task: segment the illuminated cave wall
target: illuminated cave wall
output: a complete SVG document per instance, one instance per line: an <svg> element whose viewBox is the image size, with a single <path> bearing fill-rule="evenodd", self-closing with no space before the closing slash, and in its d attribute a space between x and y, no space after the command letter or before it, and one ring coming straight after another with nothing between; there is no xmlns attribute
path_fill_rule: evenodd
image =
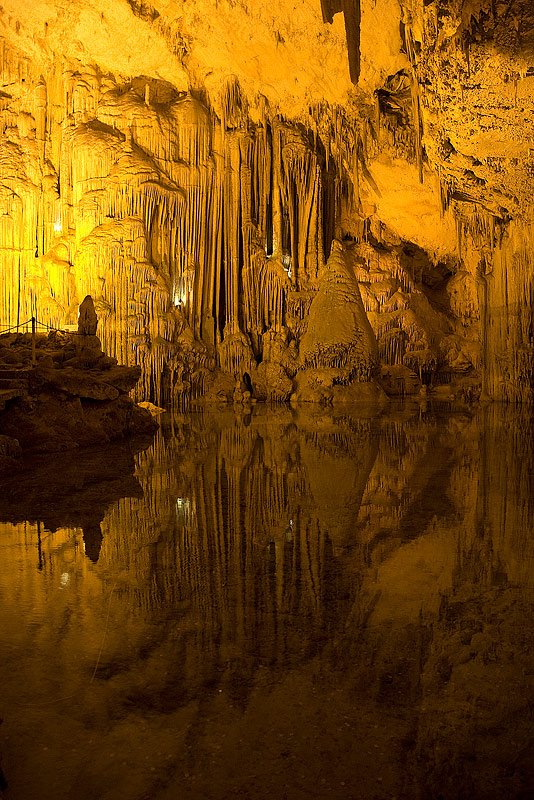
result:
<svg viewBox="0 0 534 800"><path fill-rule="evenodd" d="M138 52L132 59L148 73L125 72L124 41L109 42L112 64L99 46L98 19L89 53L87 44L53 39L58 20L39 18L43 41L9 2L2 16L0 184L0 321L3 328L34 316L57 328L75 324L78 305L88 292L95 298L104 348L122 362L143 367L139 396L160 403L203 396L231 398L235 379L249 373L257 397L289 399L301 373L329 372L321 381L345 385L380 377L388 391L417 390L418 384L462 383L464 396L476 396L481 389L495 398L522 400L532 398L533 328L533 277L530 204L533 170L527 141L532 133L532 70L528 70L528 4L515 0L507 10L457 2L362 5L358 87L347 80L337 93L331 88L316 38L307 51L295 32L272 29L277 51L258 45L256 84L238 60L233 75L213 44L213 70L201 70L195 42L209 22L184 16L168 22L158 9L130 2L132 20L150 31L152 47L166 47L183 71L152 69ZM277 59L280 76L310 68L318 76L312 92L308 85L293 102L286 85L261 84L268 60ZM234 20L252 15L251 5L204 3L205 9ZM318 37L336 37L322 21L319 1L314 21ZM378 31L377 12L389 21ZM334 239L343 243L328 260Z"/></svg>

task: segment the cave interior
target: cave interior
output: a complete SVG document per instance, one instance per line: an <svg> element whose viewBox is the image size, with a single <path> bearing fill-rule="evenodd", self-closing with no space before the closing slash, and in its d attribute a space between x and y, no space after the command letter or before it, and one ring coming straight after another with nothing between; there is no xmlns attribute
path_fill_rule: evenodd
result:
<svg viewBox="0 0 534 800"><path fill-rule="evenodd" d="M333 403L425 392L472 401L481 397L517 403L532 401L534 349L532 236L533 10L528 0L494 3L483 0L323 0L314 2L207 0L193 3L164 0L6 2L1 12L0 159L0 320L3 332L35 318L42 329L73 330L83 297L94 298L103 350L122 364L141 368L135 398L161 405L199 401L232 401L241 390L258 400ZM12 366L8 345L0 347L0 368Z"/></svg>

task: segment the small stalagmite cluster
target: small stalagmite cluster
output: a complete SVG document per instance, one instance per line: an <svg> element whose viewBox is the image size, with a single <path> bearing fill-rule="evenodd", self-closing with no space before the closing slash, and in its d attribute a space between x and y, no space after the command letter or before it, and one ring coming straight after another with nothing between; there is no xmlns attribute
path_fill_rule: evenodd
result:
<svg viewBox="0 0 534 800"><path fill-rule="evenodd" d="M532 131L532 49L528 41L529 3L515 0L508 7L486 7L483 1L359 3L271 4L269 14L264 3L122 3L111 18L92 0L56 4L56 16L39 0L25 18L10 0L1 14L0 89L0 324L7 329L35 316L56 329L76 324L79 303L88 293L96 300L103 349L122 364L141 367L137 397L161 405L203 399L231 401L246 391L257 399L332 402L419 392L422 386L443 396L531 401L533 380L532 162L528 144ZM385 20L378 39L377 13Z"/></svg>

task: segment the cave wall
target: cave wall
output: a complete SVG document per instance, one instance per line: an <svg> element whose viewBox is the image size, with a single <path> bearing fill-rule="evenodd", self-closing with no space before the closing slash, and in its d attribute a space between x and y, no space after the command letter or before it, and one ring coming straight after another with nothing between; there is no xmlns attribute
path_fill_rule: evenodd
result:
<svg viewBox="0 0 534 800"><path fill-rule="evenodd" d="M383 4L383 32L376 25L377 8L361 3L359 85L351 84L342 22L335 13L329 26L320 13L297 3L291 19L282 2L272 5L270 19L247 3L205 3L204 16L184 6L182 17L172 15L173 5L121 4L116 13L89 1L69 7L58 1L55 18L39 1L23 20L20 7L7 5L2 14L0 184L0 322L4 328L32 317L60 329L75 324L78 304L88 292L95 298L104 348L123 363L142 365L139 396L160 403L204 397L232 399L235 383L247 373L257 397L284 400L296 391L304 399L332 400L337 387L378 379L389 394L418 391L421 383L472 398L483 392L502 400L532 399L533 291L531 192L532 163L528 144L532 109L528 3L487 9L482 3ZM121 23L125 35L114 44ZM209 35L217 45L207 52Z"/></svg>

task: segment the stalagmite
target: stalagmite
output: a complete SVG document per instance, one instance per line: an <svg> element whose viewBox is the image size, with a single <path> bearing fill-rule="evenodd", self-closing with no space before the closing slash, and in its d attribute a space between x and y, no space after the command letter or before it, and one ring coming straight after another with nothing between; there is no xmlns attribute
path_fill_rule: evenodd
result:
<svg viewBox="0 0 534 800"><path fill-rule="evenodd" d="M232 380L256 373L262 396L274 380L274 397L287 397L289 383L295 388L296 363L358 371L348 349L310 347L327 323L316 314L325 262L335 238L343 242L356 278L347 294L378 339L375 361L424 374L430 383L476 381L489 397L516 401L532 400L532 351L531 168L528 146L531 97L522 30L503 9L484 20L446 11L438 0L421 6L401 1L396 39L390 30L385 51L369 28L372 9L335 1L297 10L294 29L277 28L273 54L264 40L255 57L255 70L246 69L231 41L232 62L217 59L202 73L204 50L196 48L205 22L192 20L188 3L180 20L132 6L132 15L148 25L175 65L170 71L149 65L150 53L130 52L131 68L96 49L94 58L70 43L71 32L53 33L60 21L46 20L50 36L33 35L33 16L21 20L14 9L2 33L0 104L0 303L2 327L21 325L31 318L58 329L75 325L77 307L87 293L94 298L104 348L123 363L142 366L137 396L159 404L224 395L230 401ZM347 49L340 48L334 15L344 11ZM264 31L264 20L245 14L246 22ZM289 51L296 60L294 77L284 66ZM309 53L296 31L309 30ZM220 25L218 4L212 14ZM63 36L65 52L56 51ZM334 331L340 320L328 319Z"/></svg>
<svg viewBox="0 0 534 800"><path fill-rule="evenodd" d="M339 243L334 241L331 255L322 272L318 291L310 306L308 327L301 340L300 353L302 369L334 369L336 383L367 382L373 378L377 364L377 349L376 340L365 312L353 271Z"/></svg>

